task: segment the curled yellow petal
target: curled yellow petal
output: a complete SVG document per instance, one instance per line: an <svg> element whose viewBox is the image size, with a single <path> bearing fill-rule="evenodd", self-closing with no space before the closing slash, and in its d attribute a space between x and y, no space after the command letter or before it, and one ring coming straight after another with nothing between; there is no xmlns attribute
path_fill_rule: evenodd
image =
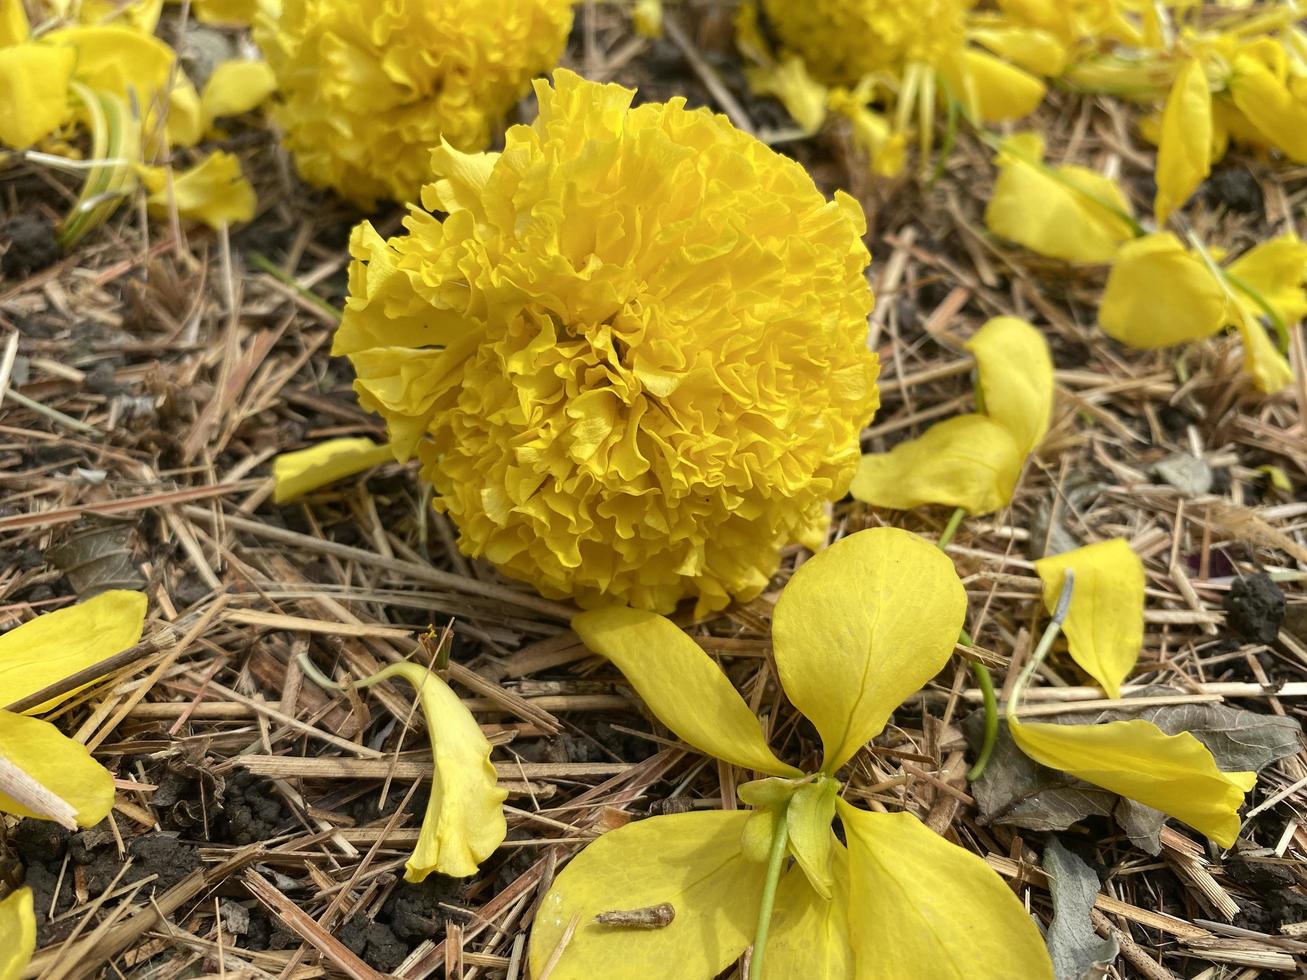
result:
<svg viewBox="0 0 1307 980"><path fill-rule="evenodd" d="M1036 133L1022 133L1004 140L996 159L1000 171L984 216L987 226L996 234L1046 256L1079 263L1100 263L1112 260L1120 245L1132 237L1129 203L1116 183L1089 169L1072 165L1050 166L1043 162L1044 140Z"/></svg>
<svg viewBox="0 0 1307 980"><path fill-rule="evenodd" d="M1009 732L1022 751L1035 761L1169 814L1211 838L1222 848L1234 845L1240 825L1238 812L1245 795L1256 783L1255 772L1221 772L1207 748L1187 731L1169 736L1151 722L1140 720L1119 721L1093 725L1067 725L1016 722L1009 719Z"/></svg>
<svg viewBox="0 0 1307 980"><path fill-rule="evenodd" d="M677 626L661 615L625 607L612 606L581 613L572 619L572 627L588 648L613 662L660 721L689 744L710 755L742 767L776 775L795 776L801 772L777 759L766 743L758 720L717 664Z"/></svg>
<svg viewBox="0 0 1307 980"><path fill-rule="evenodd" d="M1024 69L978 49L969 49L961 52L958 59L945 64L950 83L961 91L971 113L982 121L991 123L1018 119L1034 111L1044 99L1046 87L1043 81Z"/></svg>
<svg viewBox="0 0 1307 980"><path fill-rule="evenodd" d="M1108 335L1132 347L1149 349L1169 346L1210 336L1220 331L1225 324L1227 315L1227 296L1220 283L1201 258L1187 251L1173 234L1161 232L1139 238L1123 246L1110 272L1099 309L1099 322Z"/></svg>
<svg viewBox="0 0 1307 980"><path fill-rule="evenodd" d="M832 848L836 841L832 828L838 784L831 778L820 778L799 787L790 799L787 810L787 823L790 851L815 890L823 899L830 899L834 888Z"/></svg>
<svg viewBox="0 0 1307 980"><path fill-rule="evenodd" d="M1126 541L1118 538L1094 544L1034 562L1043 586L1044 603L1050 614L1056 609L1068 569L1075 574L1075 585L1064 626L1072 658L1099 683L1111 698L1120 698L1120 684L1133 669L1143 642L1145 590L1145 575L1142 563Z"/></svg>
<svg viewBox="0 0 1307 980"><path fill-rule="evenodd" d="M951 560L923 538L896 528L876 528L850 534L800 566L780 596L773 617L774 654L781 683L791 702L814 724L821 736L825 752L823 771L832 774L869 740L881 732L892 711L942 669L954 647L965 616L966 596Z"/></svg>
<svg viewBox="0 0 1307 980"><path fill-rule="evenodd" d="M203 138L208 124L200 98L191 81L179 71L169 96L168 111L165 127L166 143L174 147L193 147Z"/></svg>
<svg viewBox="0 0 1307 980"><path fill-rule="evenodd" d="M1238 110L1266 141L1278 148L1296 163L1307 163L1307 101L1300 100L1290 88L1261 60L1251 55L1241 55L1234 59L1232 76L1229 81L1230 93Z"/></svg>
<svg viewBox="0 0 1307 980"><path fill-rule="evenodd" d="M837 808L847 836L850 868L849 929L857 964L856 980L877 978L1010 977L1025 980L1053 980L1052 965L1039 929L1014 893L981 858L941 838L908 813L868 813L840 800Z"/></svg>
<svg viewBox="0 0 1307 980"><path fill-rule="evenodd" d="M743 856L741 840L749 811L708 811L653 817L607 832L585 848L556 878L536 915L529 944L530 976L541 977L545 963L563 946L549 980L679 980L714 977L740 956L753 937L766 867ZM601 914L654 908L671 905L672 919L658 928L631 928L598 919ZM563 945L564 935L571 929L571 938Z"/></svg>
<svg viewBox="0 0 1307 980"><path fill-rule="evenodd" d="M1285 324L1291 326L1307 315L1307 245L1294 234L1289 233L1259 244L1230 264L1226 269L1233 283L1235 299L1256 318L1264 317L1264 311L1249 290L1272 308Z"/></svg>
<svg viewBox="0 0 1307 980"><path fill-rule="evenodd" d="M131 647L141 639L148 598L143 593L124 590L111 590L69 607L39 616L0 636L0 708L12 704ZM33 713L46 711L70 697L75 690L30 709Z"/></svg>
<svg viewBox="0 0 1307 980"><path fill-rule="evenodd" d="M1172 212L1183 205L1210 171L1213 120L1210 88L1202 62L1195 58L1186 62L1178 72L1163 113L1157 159L1155 213L1158 224L1163 224Z"/></svg>
<svg viewBox="0 0 1307 980"><path fill-rule="evenodd" d="M480 866L503 842L507 829L502 804L508 792L497 785L497 773L490 759L492 748L475 719L448 685L432 672L414 663L392 664L367 680L369 684L394 676L401 677L416 689L422 707L434 758L434 772L429 800L417 843L406 864L405 880L420 883L432 872L463 879L476 874Z"/></svg>
<svg viewBox="0 0 1307 980"><path fill-rule="evenodd" d="M773 67L750 68L747 72L751 88L759 95L772 95L779 100L802 130L809 135L816 133L825 120L828 94L826 87L811 77L803 60L795 56L789 56Z"/></svg>
<svg viewBox="0 0 1307 980"><path fill-rule="evenodd" d="M85 746L65 736L50 722L0 709L0 756L6 764L6 770L11 766L37 785L38 793L34 798L23 791L29 787L13 784L14 796L0 790L0 812L21 816L63 820L61 803L66 804L76 825L85 828L98 824L113 808L114 786L111 774L92 758ZM55 800L47 801L39 791L52 794ZM31 806L23 804L18 797L24 797Z"/></svg>
<svg viewBox="0 0 1307 980"><path fill-rule="evenodd" d="M0 144L15 149L27 149L56 130L70 115L68 84L74 69L75 55L71 50L33 43L23 43L0 49Z"/></svg>
<svg viewBox="0 0 1307 980"><path fill-rule="evenodd" d="M389 444L377 444L366 437L330 439L303 450L279 454L273 461L273 473L275 482L274 501L283 503L347 477L392 460L393 456Z"/></svg>
<svg viewBox="0 0 1307 980"><path fill-rule="evenodd" d="M1054 395L1053 363L1047 342L1042 333L1026 321L1013 317L1001 316L990 319L965 344L977 359L977 381L983 413L1008 431L1021 454L1027 455L1037 447L1047 433L1052 411Z"/></svg>
<svg viewBox="0 0 1307 980"><path fill-rule="evenodd" d="M160 92L168 88L175 57L172 48L154 36L124 26L106 25L102 26L75 26L53 31L43 37L42 43L72 49L76 54L74 78L93 89L119 96L144 111Z"/></svg>
<svg viewBox="0 0 1307 980"><path fill-rule="evenodd" d="M0 980L18 980L35 950L36 942L36 927L33 897L30 888L24 887L12 892L0 901Z"/></svg>
<svg viewBox="0 0 1307 980"><path fill-rule="evenodd" d="M905 163L907 143L906 133L896 132L883 114L869 109L860 95L843 89L831 89L827 100L829 109L846 117L850 122L854 143L868 155L873 173L880 176L891 177L901 173Z"/></svg>
<svg viewBox="0 0 1307 980"><path fill-rule="evenodd" d="M969 33L971 39L981 44L1005 60L1033 74L1050 77L1058 75L1065 69L1068 56L1066 45L1050 32L1036 28L995 24L997 25L973 28Z"/></svg>
<svg viewBox="0 0 1307 980"><path fill-rule="evenodd" d="M224 150L216 150L194 167L181 171L174 171L170 194L165 167L141 167L140 174L142 182L150 192L147 201L150 211L157 215L167 215L171 199L181 217L202 222L214 228L236 222L248 221L253 217L257 203L253 189L242 173L238 158Z"/></svg>
<svg viewBox="0 0 1307 980"><path fill-rule="evenodd" d="M1244 308L1234 321L1243 342L1244 368L1251 376L1254 384L1262 393L1273 394L1282 390L1292 381L1293 375L1291 366L1259 319L1253 316Z"/></svg>
<svg viewBox="0 0 1307 980"><path fill-rule="evenodd" d="M863 455L849 491L857 499L878 507L907 510L930 503L963 508L971 515L987 514L1006 506L1011 500L1025 455L1005 426L983 415L967 414L944 420L930 427L921 437L897 444L889 453Z"/></svg>
<svg viewBox="0 0 1307 980"><path fill-rule="evenodd" d="M275 91L276 81L272 70L265 62L248 60L231 60L219 64L214 70L204 87L201 98L205 117L209 120L246 113L258 107Z"/></svg>

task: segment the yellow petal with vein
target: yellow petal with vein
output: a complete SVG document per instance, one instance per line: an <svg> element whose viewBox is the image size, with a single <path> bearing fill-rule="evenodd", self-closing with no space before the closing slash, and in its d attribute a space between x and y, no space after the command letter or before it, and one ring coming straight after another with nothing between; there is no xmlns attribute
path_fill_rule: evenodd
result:
<svg viewBox="0 0 1307 980"><path fill-rule="evenodd" d="M1030 454L1039 444L1048 431L1054 399L1054 368L1048 344L1041 332L1026 321L1014 317L1000 316L990 320L967 341L966 346L976 358L978 379L983 414L1008 430L1021 454Z"/></svg>
<svg viewBox="0 0 1307 980"><path fill-rule="evenodd" d="M275 484L274 498L277 503L282 503L394 459L388 444L378 444L365 437L326 440L306 449L280 454L274 459L273 468Z"/></svg>
<svg viewBox="0 0 1307 980"><path fill-rule="evenodd" d="M818 893L802 870L796 867L782 879L779 885L765 953L763 975L764 980L852 980L855 976L854 954L849 931L849 858L846 849L835 840L828 828L827 834L832 840L832 892L827 898Z"/></svg>
<svg viewBox="0 0 1307 980"><path fill-rule="evenodd" d="M148 601L143 593L124 590L111 590L66 608L39 616L0 636L0 708L12 704L132 646L140 640ZM70 692L29 709L35 713L46 711L72 696Z"/></svg>
<svg viewBox="0 0 1307 980"><path fill-rule="evenodd" d="M96 825L111 811L114 800L114 783L109 772L92 758L86 747L64 735L52 724L38 718L0 710L0 756L71 807L78 826L86 828ZM4 792L0 792L0 812L26 817L47 818L45 813L29 808Z"/></svg>
<svg viewBox="0 0 1307 980"><path fill-rule="evenodd" d="M1163 224L1171 213L1185 203L1210 171L1212 147L1212 103L1208 80L1202 62L1196 58L1188 61L1180 68L1172 87L1163 113L1157 159L1155 213L1158 224Z"/></svg>
<svg viewBox="0 0 1307 980"><path fill-rule="evenodd" d="M397 663L384 669L370 679L369 683L398 675L416 689L423 710L434 759L434 772L428 804L415 848L406 864L405 880L420 883L432 872L462 879L476 874L480 866L503 842L507 829L502 804L508 792L498 786L496 770L490 760L492 748L479 724L448 685L435 674L414 663Z"/></svg>
<svg viewBox="0 0 1307 980"><path fill-rule="evenodd" d="M705 753L744 768L785 776L801 775L800 771L778 760L767 745L758 720L717 664L682 630L665 617L641 610L612 606L581 613L572 619L572 627L588 648L613 662L660 721L686 742Z"/></svg>
<svg viewBox="0 0 1307 980"><path fill-rule="evenodd" d="M237 222L247 221L253 218L257 202L253 189L244 176L238 158L226 151L216 150L196 166L186 170L174 171L170 196L165 167L143 167L139 170L142 181L150 192L147 203L151 212L157 215L166 215L169 210L169 200L173 201L181 217L202 222L214 228Z"/></svg>
<svg viewBox="0 0 1307 980"><path fill-rule="evenodd" d="M961 507L973 516L994 512L1010 503L1025 456L1007 428L985 416L970 413L934 424L919 438L900 443L888 453L863 455L849 491L858 500L880 507L905 510L928 504Z"/></svg>
<svg viewBox="0 0 1307 980"><path fill-rule="evenodd" d="M1052 980L1054 973L1042 936L1020 900L983 859L941 838L908 813L870 813L840 801L837 808L848 839L850 871L849 931L855 951L858 980L912 980L929 977L1010 977L1025 980Z"/></svg>
<svg viewBox="0 0 1307 980"><path fill-rule="evenodd" d="M738 958L752 940L766 867L742 856L741 839L749 811L707 811L653 817L607 832L589 845L558 875L536 914L529 949L530 975L538 977L573 922L575 929L550 975L550 980L677 980L714 977ZM596 922L599 913L645 909L665 904L674 906L674 919L662 928L635 929Z"/></svg>
<svg viewBox="0 0 1307 980"><path fill-rule="evenodd" d="M1132 720L1093 725L1069 725L1009 722L1009 730L1018 747L1034 761L1159 810L1205 834L1222 847L1232 847L1237 837L1240 824L1238 812L1245 795L1256 783L1255 772L1221 772L1207 748L1188 732L1169 736L1149 721Z"/></svg>
<svg viewBox="0 0 1307 980"><path fill-rule="evenodd" d="M33 895L30 888L24 887L12 892L0 902L0 980L18 980L35 950L36 936Z"/></svg>
<svg viewBox="0 0 1307 980"><path fill-rule="evenodd" d="M1044 141L1037 133L1021 133L1004 140L996 159L1000 171L984 216L986 224L995 233L1044 256L1080 263L1101 263L1111 261L1121 244L1130 239L1134 231L1124 216L1131 212L1125 196L1114 182L1093 171L1073 165L1051 166L1043 163Z"/></svg>
<svg viewBox="0 0 1307 980"><path fill-rule="evenodd" d="M1255 317L1260 319L1266 313L1253 297L1239 288L1239 284L1251 288L1290 328L1307 314L1307 291L1303 288L1307 280L1307 245L1294 234L1289 233L1259 244L1230 264L1226 270L1235 282L1235 296L1238 302Z"/></svg>
<svg viewBox="0 0 1307 980"><path fill-rule="evenodd" d="M1034 562L1043 586L1044 603L1050 614L1056 609L1068 569L1074 572L1074 588L1064 628L1072 657L1113 698L1120 698L1120 685L1133 669L1143 642L1145 578L1143 564L1124 539L1112 539Z"/></svg>
<svg viewBox="0 0 1307 980"><path fill-rule="evenodd" d="M1170 346L1211 336L1223 328L1227 314L1227 298L1220 284L1201 258L1187 251L1173 234L1162 232L1141 237L1123 246L1109 275L1099 309L1099 321L1107 335L1132 347L1147 349Z"/></svg>
<svg viewBox="0 0 1307 980"><path fill-rule="evenodd" d="M881 732L894 709L940 671L951 654L965 617L966 596L951 560L923 538L896 528L873 528L843 538L802 565L784 589L773 613L774 656L783 688L792 703L815 725L823 740L825 755L823 771L832 774L869 740Z"/></svg>

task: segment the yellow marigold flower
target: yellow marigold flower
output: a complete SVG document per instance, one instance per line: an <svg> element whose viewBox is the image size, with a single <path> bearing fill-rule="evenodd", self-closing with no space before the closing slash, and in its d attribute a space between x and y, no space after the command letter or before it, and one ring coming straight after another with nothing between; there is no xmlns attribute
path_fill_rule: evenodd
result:
<svg viewBox="0 0 1307 980"><path fill-rule="evenodd" d="M809 0L799 3L789 0L762 0L762 8L782 46L802 56L817 79L828 85L853 85L866 75L884 71L897 75L910 62L937 64L963 47L966 32L967 0L922 0L918 3L905 3L900 0Z"/></svg>
<svg viewBox="0 0 1307 980"><path fill-rule="evenodd" d="M794 541L819 547L826 529L825 503L845 493L858 461L858 432L877 407L876 359L866 348L869 294L863 212L847 194L826 202L802 167L705 110L687 111L683 99L631 108L632 90L589 82L560 69L552 87L538 81L539 118L508 131L504 153L466 155L446 145L431 157L439 179L423 189L423 206L406 219L407 234L384 242L366 222L353 235L350 296L334 350L353 359L361 403L385 416L398 459L418 447L439 508L458 522L463 552L484 557L551 597L575 596L584 606L617 599L645 609L669 610L684 596L697 595L701 611L758 595L777 566L779 550Z"/></svg>
<svg viewBox="0 0 1307 980"><path fill-rule="evenodd" d="M444 141L461 151L481 151L489 145L501 118L528 89L529 79L553 67L562 51L572 22L572 0L283 0L274 0L256 18L255 35L277 77L282 99L274 114L302 176L312 184L328 187L368 208L379 198L411 201L430 176L430 151Z"/></svg>

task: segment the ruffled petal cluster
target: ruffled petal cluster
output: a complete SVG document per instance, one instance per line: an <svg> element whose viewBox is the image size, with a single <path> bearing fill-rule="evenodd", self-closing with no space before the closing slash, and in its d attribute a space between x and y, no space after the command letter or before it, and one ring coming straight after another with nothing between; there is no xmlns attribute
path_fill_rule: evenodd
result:
<svg viewBox="0 0 1307 980"><path fill-rule="evenodd" d="M845 493L858 461L858 433L878 406L876 358L866 348L870 296L862 211L846 194L826 201L802 167L705 110L687 111L682 99L630 108L634 92L558 71L553 88L538 82L539 118L508 131L504 153L466 155L446 146L432 156L440 179L423 190L423 206L406 219L406 234L386 242L365 222L353 236L350 296L334 350L352 357L362 404L385 415L397 458L419 450L440 510L450 513L461 531L460 547L552 597L573 596L583 604L620 600L645 609L670 610L682 596L698 596L701 611L758 595L777 566L780 549L797 540L816 547L825 539L826 503Z"/></svg>
<svg viewBox="0 0 1307 980"><path fill-rule="evenodd" d="M528 90L529 80L555 66L571 29L573 0L276 0L256 18L255 37L276 74L282 99L274 114L301 175L312 184L332 188L345 197L369 208L379 198L412 201L430 176L430 152L443 141L464 152L485 150L503 116Z"/></svg>

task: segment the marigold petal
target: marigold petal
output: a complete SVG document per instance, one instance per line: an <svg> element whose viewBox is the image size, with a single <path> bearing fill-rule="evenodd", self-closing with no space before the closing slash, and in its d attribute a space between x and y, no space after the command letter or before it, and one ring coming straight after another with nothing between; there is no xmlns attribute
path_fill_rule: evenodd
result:
<svg viewBox="0 0 1307 980"><path fill-rule="evenodd" d="M1292 232L1257 245L1229 265L1226 270L1235 288L1235 297L1243 308L1258 319L1266 315L1257 298L1267 303L1287 326L1294 325L1307 314L1307 245ZM1256 297L1243 290L1246 286Z"/></svg>
<svg viewBox="0 0 1307 980"><path fill-rule="evenodd" d="M1207 748L1188 732L1168 736L1155 725L1142 719L1090 725L1009 722L1009 731L1020 749L1035 761L1169 814L1203 833L1225 849L1234 845L1240 826L1238 811L1246 794L1256 783L1255 772L1221 772Z"/></svg>
<svg viewBox="0 0 1307 980"><path fill-rule="evenodd" d="M30 27L23 0L0 0L0 49L21 44L30 39Z"/></svg>
<svg viewBox="0 0 1307 980"><path fill-rule="evenodd" d="M18 980L31 958L36 948L36 927L33 894L30 888L22 887L13 891L0 901L0 980Z"/></svg>
<svg viewBox="0 0 1307 980"><path fill-rule="evenodd" d="M0 143L14 149L27 149L53 132L70 117L68 97L68 83L73 74L75 55L71 50L33 43L22 43L11 47L0 48Z"/></svg>
<svg viewBox="0 0 1307 980"><path fill-rule="evenodd" d="M782 878L777 890L763 966L763 980L790 980L801 977L805 980L852 980L855 976L854 952L850 939L849 900L849 853L834 837L828 826L825 834L832 844L831 876L832 884L830 896L820 895L800 868L795 868Z"/></svg>
<svg viewBox="0 0 1307 980"><path fill-rule="evenodd" d="M1228 85L1234 104L1245 119L1270 144L1278 148L1295 163L1307 163L1307 101L1300 100L1262 60L1251 55L1241 55L1234 59L1232 72Z"/></svg>
<svg viewBox="0 0 1307 980"><path fill-rule="evenodd" d="M1212 100L1208 81L1202 61L1190 58L1180 69L1170 92L1162 118L1156 175L1155 217L1159 225L1164 223L1172 212L1184 204L1210 172L1212 145Z"/></svg>
<svg viewBox="0 0 1307 980"><path fill-rule="evenodd" d="M1202 259L1187 251L1173 234L1162 232L1141 237L1123 246L1111 270L1099 308L1099 323L1108 335L1132 347L1149 349L1168 346L1208 337L1220 331L1227 321L1227 300L1225 291Z"/></svg>
<svg viewBox="0 0 1307 980"><path fill-rule="evenodd" d="M773 95L780 101L805 134L810 135L817 132L825 121L828 95L827 89L810 75L803 60L795 56L789 56L775 66L752 69L748 73L750 86L757 95Z"/></svg>
<svg viewBox="0 0 1307 980"><path fill-rule="evenodd" d="M280 454L274 459L273 470L275 483L274 500L279 504L394 459L389 444L379 445L365 437L328 440L303 450Z"/></svg>
<svg viewBox="0 0 1307 980"><path fill-rule="evenodd" d="M173 201L180 217L200 221L214 228L237 222L249 221L254 215L257 202L254 191L242 172L239 159L226 151L216 150L194 167L174 173L170 188L165 167L142 167L139 172L143 183L150 192L146 203L153 214L162 215L169 213L169 203Z"/></svg>
<svg viewBox="0 0 1307 980"><path fill-rule="evenodd" d="M1054 368L1048 344L1042 333L1026 321L1014 317L1000 316L987 321L965 344L977 359L977 386L983 413L1009 431L1021 455L1029 454L1038 446L1048 431L1054 399Z"/></svg>
<svg viewBox="0 0 1307 980"><path fill-rule="evenodd" d="M230 60L217 65L205 85L201 98L205 116L208 120L250 112L262 104L276 89L276 81L271 69L265 62L248 60Z"/></svg>
<svg viewBox="0 0 1307 980"><path fill-rule="evenodd" d="M115 791L112 775L92 758L85 746L65 736L52 724L41 719L0 709L0 756L69 807L78 827L87 828L98 824L112 809ZM0 811L24 817L52 818L47 811L27 807L4 792L0 792Z"/></svg>
<svg viewBox="0 0 1307 980"><path fill-rule="evenodd" d="M869 740L881 732L892 711L940 670L950 657L965 617L966 595L950 559L921 537L896 528L873 528L845 537L801 565L782 592L773 616L774 653L780 679L790 701L814 724L824 741L824 772L834 772Z"/></svg>
<svg viewBox="0 0 1307 980"><path fill-rule="evenodd" d="M993 123L1016 120L1034 111L1042 102L1046 94L1046 87L1042 80L1024 69L976 48L963 51L957 63L957 72L951 80L954 85L970 95L973 103L969 108L981 121Z"/></svg>
<svg viewBox="0 0 1307 980"><path fill-rule="evenodd" d="M1277 347L1270 334L1260 321L1242 309L1234 321L1243 342L1244 368L1251 375L1254 385L1265 394L1274 394L1284 389L1293 379L1293 372L1290 363Z"/></svg>

